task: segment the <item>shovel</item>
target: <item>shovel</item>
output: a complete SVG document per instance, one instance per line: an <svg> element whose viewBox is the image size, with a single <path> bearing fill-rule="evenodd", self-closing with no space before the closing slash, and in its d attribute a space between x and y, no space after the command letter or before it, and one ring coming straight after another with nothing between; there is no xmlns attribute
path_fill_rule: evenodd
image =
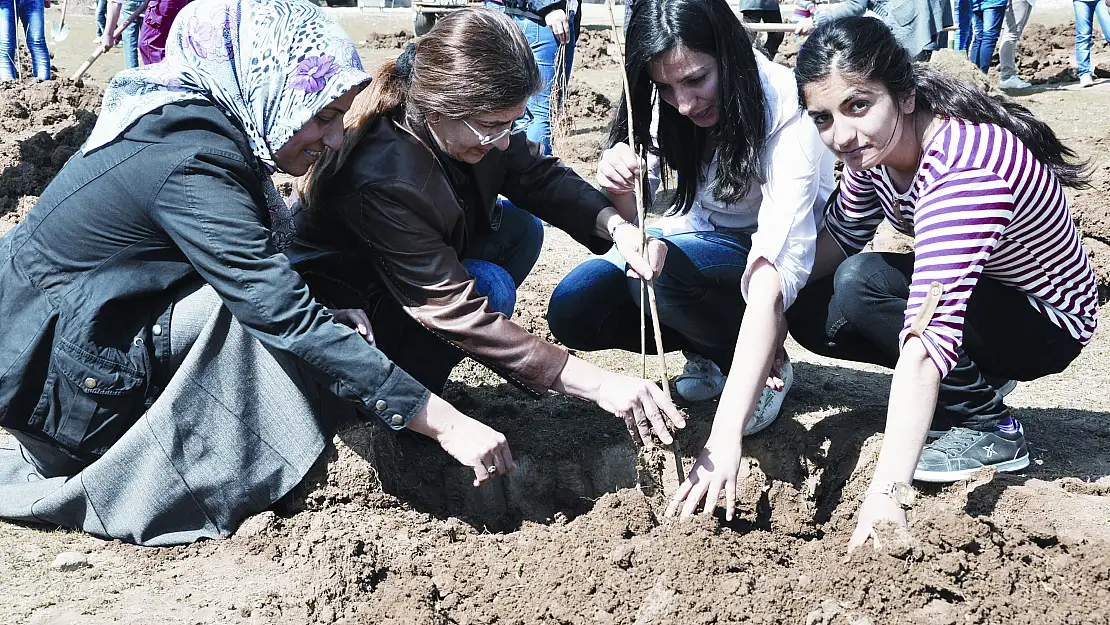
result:
<svg viewBox="0 0 1110 625"><path fill-rule="evenodd" d="M69 0L64 0L63 2L60 20L52 23L51 34L54 41L59 42L63 41L68 37L69 31L66 21L66 12L68 8Z"/></svg>
<svg viewBox="0 0 1110 625"><path fill-rule="evenodd" d="M102 44L98 43L95 50L85 61L72 76L70 80L75 81L79 80L88 70L95 61L106 52ZM125 29L140 18L147 7L147 3L142 4L120 24L119 24L114 32L114 36L118 38L122 34Z"/></svg>

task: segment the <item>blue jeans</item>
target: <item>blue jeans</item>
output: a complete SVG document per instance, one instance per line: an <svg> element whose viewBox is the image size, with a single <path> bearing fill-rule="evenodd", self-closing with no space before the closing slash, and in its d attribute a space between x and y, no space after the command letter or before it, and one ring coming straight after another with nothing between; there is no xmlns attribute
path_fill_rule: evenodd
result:
<svg viewBox="0 0 1110 625"><path fill-rule="evenodd" d="M530 272L539 256L544 236L542 223L531 214L503 201L503 213L499 230L472 236L462 261L469 275L474 279L477 292L487 298L490 310L511 317L515 309L516 290ZM451 371L466 355L463 351L434 335L406 314L395 301L388 297L367 312L380 349L396 364L433 392L441 392Z"/></svg>
<svg viewBox="0 0 1110 625"><path fill-rule="evenodd" d="M551 29L544 24L523 17L511 16L521 29L530 45L543 82L543 90L528 100L528 111L536 121L527 130L528 140L541 144L544 154L551 154L551 99L556 71L556 61L559 45ZM563 83L564 89L559 101L565 97L565 87L570 78L577 33L575 22L579 17L575 14L570 12L569 17L571 23L570 40L566 45ZM488 1L485 5L502 10L502 5Z"/></svg>
<svg viewBox="0 0 1110 625"><path fill-rule="evenodd" d="M751 245L750 234L736 231L695 232L666 236L650 228L649 233L667 243L668 252L662 273L654 281L665 350L688 350L711 359L726 373L729 369L745 307L740 286ZM554 336L567 347L580 350L620 349L636 352L640 351L639 315L640 281L626 277L624 259L614 249L604 256L585 261L563 279L552 294L548 314L549 327ZM648 352L655 353L649 329Z"/></svg>
<svg viewBox="0 0 1110 625"><path fill-rule="evenodd" d="M1093 23L1096 17L1105 40L1110 43L1110 11L1101 0L1088 1L1084 0L1073 0L1073 6L1075 17L1076 43L1076 58L1079 76L1092 75L1091 64L1091 42L1093 34Z"/></svg>
<svg viewBox="0 0 1110 625"><path fill-rule="evenodd" d="M955 7L958 32L957 49L965 52L969 51L972 38L970 0L956 0Z"/></svg>
<svg viewBox="0 0 1110 625"><path fill-rule="evenodd" d="M120 36L127 69L140 67L138 45L142 19L140 18L127 27ZM121 23L138 8L147 4L147 0L123 0L121 12L118 23Z"/></svg>
<svg viewBox="0 0 1110 625"><path fill-rule="evenodd" d="M44 0L0 0L0 48L4 56L0 69L0 80L13 80L18 77L15 63L17 18L25 26L25 36L31 56L34 75L38 78L45 80L50 79L50 58L44 31Z"/></svg>
<svg viewBox="0 0 1110 625"><path fill-rule="evenodd" d="M969 53L969 58L984 74L988 72L990 64L995 48L1000 36L1005 17L1006 7L979 10L972 12L972 19L974 36Z"/></svg>

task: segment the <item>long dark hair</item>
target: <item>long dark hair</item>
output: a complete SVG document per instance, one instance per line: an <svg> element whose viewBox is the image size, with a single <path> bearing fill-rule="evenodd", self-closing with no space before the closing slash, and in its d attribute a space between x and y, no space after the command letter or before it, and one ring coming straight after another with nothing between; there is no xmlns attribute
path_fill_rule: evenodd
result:
<svg viewBox="0 0 1110 625"><path fill-rule="evenodd" d="M881 82L898 101L915 91L915 110L937 115L953 117L975 123L990 123L1005 128L1018 137L1040 162L1047 166L1062 184L1074 188L1089 187L1089 171L1087 162L1076 162L1076 153L1061 142L1049 126L1038 119L1024 106L1000 96L990 95L959 79L922 63L914 64L908 52L898 43L890 29L880 20L869 17L846 17L823 23L814 30L799 51L795 70L800 100L805 107L804 91L807 85L823 80L835 69L842 75L867 82Z"/></svg>
<svg viewBox="0 0 1110 625"><path fill-rule="evenodd" d="M309 208L320 207L326 181L340 170L347 158L359 143L374 120L387 115L420 120L432 113L455 119L506 110L520 105L541 90L543 83L528 42L520 29L509 17L494 9L475 7L455 11L439 19L429 33L407 48L398 59L385 62L379 67L370 85L355 98L344 122L346 131L342 147L338 153L327 150L300 181L303 205Z"/></svg>
<svg viewBox="0 0 1110 625"><path fill-rule="evenodd" d="M677 173L677 190L672 209L685 214L692 206L700 184L709 182L716 200L735 203L744 197L752 183L761 181L760 157L767 140L764 93L751 40L746 30L724 0L641 0L634 4L626 36L626 68L633 105L634 150L646 149L660 156L663 164ZM700 128L675 108L659 101L660 112L657 145L653 145L650 133L652 112L659 95L647 71L651 61L679 44L716 58L718 71L718 122L712 130ZM629 140L623 95L610 128L610 145ZM716 180L701 181L703 157L709 147L715 148L718 160Z"/></svg>

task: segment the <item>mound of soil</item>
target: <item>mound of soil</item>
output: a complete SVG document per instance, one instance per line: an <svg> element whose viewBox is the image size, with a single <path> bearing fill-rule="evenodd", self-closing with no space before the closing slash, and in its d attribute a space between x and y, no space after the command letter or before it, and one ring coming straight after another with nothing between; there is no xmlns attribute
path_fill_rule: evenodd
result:
<svg viewBox="0 0 1110 625"><path fill-rule="evenodd" d="M535 404L507 396L505 388L479 381L477 386L450 385L448 397L459 408L506 432L520 451L521 470L482 489L467 489L468 475L428 442L363 426L346 431L287 510L263 515L232 541L255 551L265 550L288 571L319 571L307 616L311 623L615 623L728 622L833 624L894 623L991 623L1100 622L1110 615L1110 544L1098 539L1098 522L1110 512L1110 486L1071 480L1061 485L988 474L940 493L914 520L914 535L888 527L880 530L884 552L866 548L849 557L842 553L878 452L882 409L869 408L823 418L808 429L797 423L777 425L773 434L745 441L745 476L736 520L706 519L680 524L660 518L661 492L674 492L666 453L641 455L638 472L631 472L634 455L618 422L583 403L549 397ZM687 458L708 436L709 411L695 408L683 447ZM1089 508L1092 530L1058 506L1077 497ZM804 365L806 378L821 377L816 369ZM810 402L814 392L787 400Z"/></svg>
<svg viewBox="0 0 1110 625"><path fill-rule="evenodd" d="M402 30L394 33L379 33L373 32L369 34L367 39L358 41L356 46L361 48L378 49L402 49L410 42L414 40L414 36L410 33Z"/></svg>
<svg viewBox="0 0 1110 625"><path fill-rule="evenodd" d="M62 79L47 81L25 79L0 84L0 219L15 222L22 217L69 158L82 145L94 127L101 100L101 86L76 83Z"/></svg>
<svg viewBox="0 0 1110 625"><path fill-rule="evenodd" d="M1041 24L1029 24L1024 32L1018 46L1018 74L1034 84L1072 82L1079 79L1075 67L1075 29L1073 25L1048 26ZM1092 59L1095 63L1094 69L1096 76L1101 78L1110 77L1110 63L1106 60L1110 47L1102 38L1092 37Z"/></svg>
<svg viewBox="0 0 1110 625"><path fill-rule="evenodd" d="M614 102L609 97L583 82L572 79L563 108L555 124L554 151L563 160L585 163L595 163L600 156L603 148L598 138L597 132L605 133L614 109Z"/></svg>
<svg viewBox="0 0 1110 625"><path fill-rule="evenodd" d="M574 61L574 69L608 69L617 67L618 59L609 54L613 45L610 29L583 28L575 44Z"/></svg>

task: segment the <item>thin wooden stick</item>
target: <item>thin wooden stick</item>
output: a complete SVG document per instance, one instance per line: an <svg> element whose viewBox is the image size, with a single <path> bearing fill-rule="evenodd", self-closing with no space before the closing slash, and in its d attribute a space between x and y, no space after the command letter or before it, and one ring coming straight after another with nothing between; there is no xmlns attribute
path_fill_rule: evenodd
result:
<svg viewBox="0 0 1110 625"><path fill-rule="evenodd" d="M642 279L640 304L641 338L644 378L647 379L646 368L646 324L644 310L644 292L646 291L651 314L655 341L661 372L661 386L667 400L671 401L665 354L653 281L648 279ZM631 93L624 56L624 51L616 23L613 0L606 0L611 26L611 35L617 51L617 60L620 67L627 115L628 146L635 150ZM639 154L636 155L639 162L636 187L634 191L641 238L641 250L645 250L647 237L645 228L646 214L643 193L643 177L646 164ZM671 446L680 486L685 480L684 468L681 457L676 446Z"/></svg>

